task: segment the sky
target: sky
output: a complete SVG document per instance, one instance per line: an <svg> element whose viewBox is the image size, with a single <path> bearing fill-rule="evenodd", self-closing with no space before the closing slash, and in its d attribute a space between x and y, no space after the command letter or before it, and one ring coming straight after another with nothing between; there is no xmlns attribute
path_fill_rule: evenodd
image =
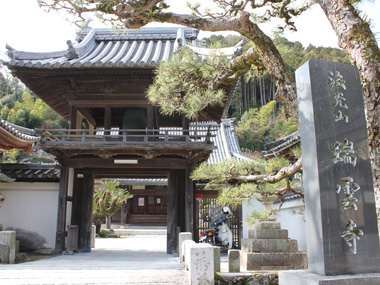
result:
<svg viewBox="0 0 380 285"><path fill-rule="evenodd" d="M70 39L74 42L76 35L77 27L73 24L65 20L65 15L54 12L48 13L39 8L36 0L0 0L1 7L0 18L0 58L4 59L5 47L6 43L18 50L43 52L46 51L55 51L67 49L66 41ZM302 14L296 21L298 32L288 32L284 35L291 41L300 41L305 48L310 44L316 46L337 47L337 40L335 34L325 16L319 6L315 5L312 9ZM366 3L361 8L372 21L372 29L379 41L380 35L380 0L373 1L363 1ZM172 11L179 13L185 13L187 10L185 3L189 0L168 0L167 2L171 7ZM273 24L268 24L260 26L266 34L271 34L274 28ZM93 21L90 26L94 28L103 26ZM212 33L200 33L199 38L208 36ZM162 24L153 23L149 26L159 26ZM203 4L210 0L203 0Z"/></svg>

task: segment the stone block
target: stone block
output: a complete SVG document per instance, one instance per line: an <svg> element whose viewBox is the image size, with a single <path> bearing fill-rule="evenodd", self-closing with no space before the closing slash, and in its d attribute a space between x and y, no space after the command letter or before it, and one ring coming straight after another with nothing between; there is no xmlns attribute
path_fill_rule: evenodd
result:
<svg viewBox="0 0 380 285"><path fill-rule="evenodd" d="M273 222L268 221L264 222L259 222L255 224L255 228L256 230L267 229L281 229L281 225L280 222Z"/></svg>
<svg viewBox="0 0 380 285"><path fill-rule="evenodd" d="M271 266L277 269L283 267L290 267L293 269L302 269L307 268L307 258L306 253L302 252L292 253L257 253L241 252L241 265L244 270L261 270L264 266L267 271Z"/></svg>
<svg viewBox="0 0 380 285"><path fill-rule="evenodd" d="M307 270L293 270L289 271L279 271L279 285L302 285L306 284L311 285L366 285L376 285L380 284L380 273L357 274L351 275L344 275L328 276L320 275L312 273Z"/></svg>
<svg viewBox="0 0 380 285"><path fill-rule="evenodd" d="M179 234L179 241L178 245L179 251L180 262L183 263L183 259L182 244L185 240L192 240L192 233L188 232L182 232L180 233Z"/></svg>
<svg viewBox="0 0 380 285"><path fill-rule="evenodd" d="M221 268L221 260L220 247L215 246L213 247L214 261L214 271L216 272L220 272Z"/></svg>
<svg viewBox="0 0 380 285"><path fill-rule="evenodd" d="M12 264L15 262L16 246L16 232L14 231L1 231L0 234L0 243L5 244L9 246L9 256L8 263Z"/></svg>
<svg viewBox="0 0 380 285"><path fill-rule="evenodd" d="M0 243L0 264L8 264L9 262L9 245L2 243Z"/></svg>
<svg viewBox="0 0 380 285"><path fill-rule="evenodd" d="M66 251L70 252L73 251L78 251L79 232L79 226L77 225L70 225L68 226L67 243L67 247Z"/></svg>
<svg viewBox="0 0 380 285"><path fill-rule="evenodd" d="M190 264L189 268L190 274L190 285L207 284L214 284L214 266L213 249L210 244L196 244L190 247Z"/></svg>
<svg viewBox="0 0 380 285"><path fill-rule="evenodd" d="M94 225L92 225L91 232L91 237L90 244L91 248L95 248L96 232L96 226Z"/></svg>
<svg viewBox="0 0 380 285"><path fill-rule="evenodd" d="M249 230L248 233L248 238L251 239L255 239L256 237L256 230Z"/></svg>
<svg viewBox="0 0 380 285"><path fill-rule="evenodd" d="M188 270L189 270L189 266L190 252L190 248L196 244L193 240L187 240L183 242L181 248L182 256L180 256L180 259L181 263L185 263L185 269Z"/></svg>
<svg viewBox="0 0 380 285"><path fill-rule="evenodd" d="M288 239L288 230L286 229L259 229L261 230L256 230L255 238L258 239Z"/></svg>
<svg viewBox="0 0 380 285"><path fill-rule="evenodd" d="M249 252L297 252L297 241L295 240L283 239L242 239L242 251Z"/></svg>
<svg viewBox="0 0 380 285"><path fill-rule="evenodd" d="M240 272L240 250L228 250L228 272Z"/></svg>

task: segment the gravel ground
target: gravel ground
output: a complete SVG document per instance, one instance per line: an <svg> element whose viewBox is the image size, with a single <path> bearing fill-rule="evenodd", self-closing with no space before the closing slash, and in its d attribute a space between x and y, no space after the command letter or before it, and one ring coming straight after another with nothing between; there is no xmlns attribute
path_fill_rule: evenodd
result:
<svg viewBox="0 0 380 285"><path fill-rule="evenodd" d="M76 253L73 255L64 255L26 263L11 265L0 265L0 284L100 284L188 284L188 272L184 271L184 266L179 263L179 258L166 254L166 235L141 235L124 238L102 239L96 238L96 248L89 253Z"/></svg>

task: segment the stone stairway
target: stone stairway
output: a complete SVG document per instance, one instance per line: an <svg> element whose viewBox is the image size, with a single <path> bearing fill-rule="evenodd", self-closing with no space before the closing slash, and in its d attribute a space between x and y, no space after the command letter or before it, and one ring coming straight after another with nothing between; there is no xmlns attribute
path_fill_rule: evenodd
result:
<svg viewBox="0 0 380 285"><path fill-rule="evenodd" d="M305 252L299 252L298 247L297 240L293 239L288 239L288 230L282 229L279 222L260 222L255 224L255 229L249 231L249 238L242 239L241 258L241 267L245 270L277 270L300 269L307 268L307 257Z"/></svg>
<svg viewBox="0 0 380 285"><path fill-rule="evenodd" d="M167 235L167 227L165 226L139 226L127 225L123 228L120 228L120 226L112 225L112 229L113 229L115 233L121 236L125 236L146 235Z"/></svg>

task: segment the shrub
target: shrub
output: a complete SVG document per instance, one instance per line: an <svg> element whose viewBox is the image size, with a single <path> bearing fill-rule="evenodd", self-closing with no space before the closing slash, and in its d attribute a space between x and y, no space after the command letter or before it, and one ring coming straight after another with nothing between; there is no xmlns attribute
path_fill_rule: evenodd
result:
<svg viewBox="0 0 380 285"><path fill-rule="evenodd" d="M16 232L16 240L18 240L20 245L20 249L24 251L34 251L41 248L46 243L46 239L42 236L36 232L29 231L24 229L9 227L8 226L7 230L14 231Z"/></svg>

